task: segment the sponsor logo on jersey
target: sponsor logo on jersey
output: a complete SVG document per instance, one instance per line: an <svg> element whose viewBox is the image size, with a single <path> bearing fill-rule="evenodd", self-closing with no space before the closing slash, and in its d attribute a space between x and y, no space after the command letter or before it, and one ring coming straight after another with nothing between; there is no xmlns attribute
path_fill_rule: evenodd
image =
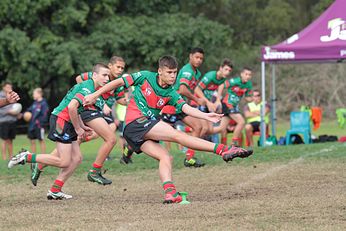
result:
<svg viewBox="0 0 346 231"><path fill-rule="evenodd" d="M243 89L238 87L239 86L235 86L230 89L235 93L235 94L239 96L243 96L247 90L247 88Z"/></svg>
<svg viewBox="0 0 346 231"><path fill-rule="evenodd" d="M190 77L192 74L189 72L184 72L181 74L185 77Z"/></svg>
<svg viewBox="0 0 346 231"><path fill-rule="evenodd" d="M135 78L137 78L141 76L141 73L139 72L137 72L131 75Z"/></svg>
<svg viewBox="0 0 346 231"><path fill-rule="evenodd" d="M82 90L89 94L91 94L91 91L87 88L82 88Z"/></svg>
<svg viewBox="0 0 346 231"><path fill-rule="evenodd" d="M163 106L165 102L164 101L162 98L160 98L157 103L158 108L159 107Z"/></svg>
<svg viewBox="0 0 346 231"><path fill-rule="evenodd" d="M143 93L147 96L149 96L152 92L151 86L150 88L149 86L145 89L145 93Z"/></svg>

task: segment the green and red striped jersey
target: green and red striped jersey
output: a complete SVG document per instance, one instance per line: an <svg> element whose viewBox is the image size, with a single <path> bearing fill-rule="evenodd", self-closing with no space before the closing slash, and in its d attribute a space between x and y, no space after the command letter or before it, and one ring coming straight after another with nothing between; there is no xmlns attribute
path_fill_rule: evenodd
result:
<svg viewBox="0 0 346 231"><path fill-rule="evenodd" d="M194 90L197 85L198 82L201 77L201 73L197 68L195 73L190 63L188 63L182 67L179 71L177 77L175 88L177 90L179 89L180 85L184 85L189 89L192 94L194 93ZM184 97L182 97L186 100L188 100Z"/></svg>
<svg viewBox="0 0 346 231"><path fill-rule="evenodd" d="M180 113L185 102L182 98L176 91L173 86L169 86L165 88L161 87L158 83L159 74L155 72L145 71L141 71L136 73L130 74L126 74L122 77L125 83L125 87L128 88L133 85L135 88L133 92L133 98L131 99L127 109L125 121L127 124L143 116L154 118L158 116L160 112L165 105L170 105L175 106L178 113Z"/></svg>
<svg viewBox="0 0 346 231"><path fill-rule="evenodd" d="M203 92L205 97L210 101L212 100L212 98L214 91L216 91L220 85L224 83L226 80L225 78L217 79L217 71L210 71L206 73L198 84L198 86L202 91Z"/></svg>
<svg viewBox="0 0 346 231"><path fill-rule="evenodd" d="M111 108L117 100L118 100L125 97L125 90L124 86L122 86L112 91L102 94L102 98L104 99L106 104ZM85 72L80 74L81 78L83 81L88 80L92 78L92 72ZM96 89L97 91L100 87Z"/></svg>
<svg viewBox="0 0 346 231"><path fill-rule="evenodd" d="M234 106L238 105L242 97L245 96L247 97L252 96L252 83L253 82L249 81L245 83L242 82L241 77L235 77L228 80L224 83L227 90L227 93L223 100L224 103L233 105Z"/></svg>
<svg viewBox="0 0 346 231"><path fill-rule="evenodd" d="M92 78L88 80L83 82L75 85L70 89L57 107L53 110L52 114L53 114L65 120L66 121L70 122L70 117L68 111L68 104L72 101L70 100L75 99L79 102L78 113L79 113L84 110L102 110L104 103L105 103L103 99L99 97L96 102L95 105L88 105L83 107L83 101L85 96L94 92L95 92L94 82Z"/></svg>

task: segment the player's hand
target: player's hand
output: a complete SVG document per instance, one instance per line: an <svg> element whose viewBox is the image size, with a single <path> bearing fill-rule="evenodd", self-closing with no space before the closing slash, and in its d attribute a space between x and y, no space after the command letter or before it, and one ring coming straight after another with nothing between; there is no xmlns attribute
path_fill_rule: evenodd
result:
<svg viewBox="0 0 346 231"><path fill-rule="evenodd" d="M112 109L105 104L103 108L103 113L106 115L110 115L110 114L112 111Z"/></svg>
<svg viewBox="0 0 346 231"><path fill-rule="evenodd" d="M86 131L81 127L80 127L76 129L75 130L77 134L78 138L78 139L83 140L84 140L87 135Z"/></svg>
<svg viewBox="0 0 346 231"><path fill-rule="evenodd" d="M80 126L82 127L82 129L86 132L93 132L93 129L89 127L84 124Z"/></svg>
<svg viewBox="0 0 346 231"><path fill-rule="evenodd" d="M93 95L95 94L90 94L86 96L85 97L83 101L83 106L95 104L95 103L97 99L98 98Z"/></svg>
<svg viewBox="0 0 346 231"><path fill-rule="evenodd" d="M211 113L204 113L206 114L206 118L205 119L213 123L216 123L220 121L224 115L225 114Z"/></svg>
<svg viewBox="0 0 346 231"><path fill-rule="evenodd" d="M7 100L9 104L15 103L20 100L20 99L19 95L15 92L13 91L11 91L7 93L6 96L6 100Z"/></svg>
<svg viewBox="0 0 346 231"><path fill-rule="evenodd" d="M82 123L81 127L84 131L84 133L80 135L77 132L77 134L78 136L78 140L82 141L82 142L86 141L86 138L90 136L92 136L93 132L93 131L94 130L89 127L83 124ZM76 129L76 133L77 131Z"/></svg>

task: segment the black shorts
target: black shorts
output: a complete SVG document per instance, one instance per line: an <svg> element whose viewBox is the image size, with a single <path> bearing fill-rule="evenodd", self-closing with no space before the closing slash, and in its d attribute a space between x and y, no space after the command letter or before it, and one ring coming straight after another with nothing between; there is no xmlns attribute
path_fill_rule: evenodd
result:
<svg viewBox="0 0 346 231"><path fill-rule="evenodd" d="M78 136L72 124L55 115L51 115L50 118L49 125L50 123L50 128L48 136L49 139L55 142L63 143L68 144L72 143L72 142L77 140L77 136Z"/></svg>
<svg viewBox="0 0 346 231"><path fill-rule="evenodd" d="M125 126L123 135L128 144L134 152L138 153L142 152L140 148L142 144L146 141L144 138L145 134L151 130L160 120L158 119L153 119L146 117L140 117Z"/></svg>
<svg viewBox="0 0 346 231"><path fill-rule="evenodd" d="M103 116L107 123L110 124L114 123L114 118L111 112L109 115L107 115L103 114Z"/></svg>
<svg viewBox="0 0 346 231"><path fill-rule="evenodd" d="M80 113L80 114L82 121L86 123L89 122L94 119L99 118L104 118L104 116L102 112L100 111L89 110L85 110Z"/></svg>
<svg viewBox="0 0 346 231"><path fill-rule="evenodd" d="M0 138L4 140L11 140L15 139L16 135L16 122L4 122L0 124Z"/></svg>
<svg viewBox="0 0 346 231"><path fill-rule="evenodd" d="M183 120L187 115L188 117L188 115L182 112L178 114L169 114L163 113L161 116L162 121L163 121L170 124L174 124L178 121L179 121Z"/></svg>
<svg viewBox="0 0 346 231"><path fill-rule="evenodd" d="M28 133L28 138L31 140L36 140L36 139L41 141L42 140L44 139L45 131L45 129L43 128L34 128L33 130L29 130Z"/></svg>
<svg viewBox="0 0 346 231"><path fill-rule="evenodd" d="M209 113L208 107L206 106L201 106L201 105L197 107L199 110L205 113Z"/></svg>
<svg viewBox="0 0 346 231"><path fill-rule="evenodd" d="M253 132L259 132L260 130L260 122L256 121L252 122L250 122L250 123L253 128Z"/></svg>
<svg viewBox="0 0 346 231"><path fill-rule="evenodd" d="M238 105L234 106L230 104L225 104L227 103L222 102L222 114L226 115L233 114L240 114L239 106Z"/></svg>

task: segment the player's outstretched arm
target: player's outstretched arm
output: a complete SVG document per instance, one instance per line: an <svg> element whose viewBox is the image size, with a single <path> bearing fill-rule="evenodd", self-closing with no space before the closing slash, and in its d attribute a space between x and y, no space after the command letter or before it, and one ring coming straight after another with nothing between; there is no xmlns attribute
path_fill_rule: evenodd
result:
<svg viewBox="0 0 346 231"><path fill-rule="evenodd" d="M95 103L97 98L101 96L101 95L105 93L113 90L121 86L125 85L124 81L122 78L118 78L118 79L112 81L108 83L95 92L91 94L88 95L84 98L83 105L88 105L93 104Z"/></svg>
<svg viewBox="0 0 346 231"><path fill-rule="evenodd" d="M196 97L195 95L191 93L187 86L182 84L183 85L180 85L178 92L181 95L186 97L190 100L196 101L195 102L199 105L205 105L205 103L204 99Z"/></svg>
<svg viewBox="0 0 346 231"><path fill-rule="evenodd" d="M223 114L211 113L204 113L195 108L192 107L187 104L184 104L182 108L182 110L185 114L198 118L207 120L213 123L216 123L220 121L223 116Z"/></svg>

